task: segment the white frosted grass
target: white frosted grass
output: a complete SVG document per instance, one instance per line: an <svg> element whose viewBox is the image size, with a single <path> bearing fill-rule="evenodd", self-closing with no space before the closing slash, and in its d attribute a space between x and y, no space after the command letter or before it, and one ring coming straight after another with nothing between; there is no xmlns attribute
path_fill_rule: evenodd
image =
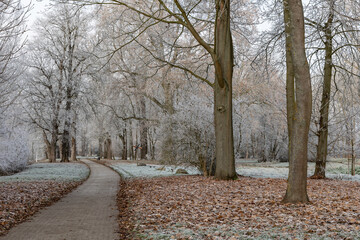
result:
<svg viewBox="0 0 360 240"><path fill-rule="evenodd" d="M176 170L180 168L187 170L190 175L195 175L200 173L195 167L173 166L152 165L142 166L137 166L136 163L132 163L112 162L110 166L112 168L119 173L125 178L144 177L151 177L172 176L176 175ZM288 179L288 163L267 163L267 167L257 166L239 166L236 170L239 175L252 177L259 178L273 178ZM355 181L360 181L360 175L352 176L347 174L335 173L333 168L329 168L329 172L327 172L326 176L333 179L337 179ZM308 174L309 177L313 175L315 166L313 163L309 163ZM338 167L338 164L333 164L333 167ZM164 168L161 170L157 169Z"/></svg>
<svg viewBox="0 0 360 240"><path fill-rule="evenodd" d="M0 176L0 182L25 181L40 181L44 180L67 181L79 181L85 179L89 174L89 168L85 164L77 163L37 163L30 165L23 171L13 175L9 176Z"/></svg>
<svg viewBox="0 0 360 240"><path fill-rule="evenodd" d="M109 166L122 175L122 177L127 178L146 177L144 178L153 177L157 177L168 176L181 175L179 174L175 174L177 169L181 168L187 170L189 174L199 174L199 171L196 170L196 168L190 167L184 167L180 166L176 167L169 166L153 165L141 166L137 166L137 164L133 163L112 163ZM164 168L161 170L157 170L161 168Z"/></svg>
<svg viewBox="0 0 360 240"><path fill-rule="evenodd" d="M346 174L338 174L330 173L332 174L327 173L326 176L326 177L334 179L337 179L351 181L355 181L360 182L360 175L350 176L352 175Z"/></svg>
<svg viewBox="0 0 360 240"><path fill-rule="evenodd" d="M288 167L247 167L241 166L236 169L237 173L243 176L247 176L257 178L274 178L287 179L288 177ZM352 181L359 181L360 183L360 175L350 176L352 175L347 174L337 173L333 173L334 170L332 170L331 173L329 172L326 173L326 177L333 179L336 179ZM313 168L309 167L308 172L308 177L312 176L314 172Z"/></svg>
<svg viewBox="0 0 360 240"><path fill-rule="evenodd" d="M279 178L286 179L288 176L288 168L268 167L239 167L235 170L239 175L252 177L259 178Z"/></svg>

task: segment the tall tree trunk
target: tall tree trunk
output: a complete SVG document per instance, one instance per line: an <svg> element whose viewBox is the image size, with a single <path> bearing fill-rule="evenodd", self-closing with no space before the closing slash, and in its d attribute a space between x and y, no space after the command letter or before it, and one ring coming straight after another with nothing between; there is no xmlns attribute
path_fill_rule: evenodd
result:
<svg viewBox="0 0 360 240"><path fill-rule="evenodd" d="M332 35L332 27L334 15L334 2L331 0L329 8L330 8L330 12L327 23L325 25L325 58L324 69L323 90L321 103L320 116L318 138L317 152L315 170L314 174L311 178L321 179L326 178L325 173L327 156L328 146L328 131L329 113L330 97L331 91L332 69L332 56L333 52Z"/></svg>
<svg viewBox="0 0 360 240"><path fill-rule="evenodd" d="M69 129L64 129L63 133L62 142L61 147L62 145L61 158L61 162L69 162L70 142L69 144L70 136L70 134L68 130Z"/></svg>
<svg viewBox="0 0 360 240"><path fill-rule="evenodd" d="M287 188L283 202L296 203L304 203L309 201L307 193L307 170L308 138L312 106L312 98L310 72L305 51L305 34L303 9L301 0L283 0L284 6L285 30L288 38L287 45L291 46L285 50L290 51L294 75L294 85L286 87L294 89L295 97L287 95L290 106L287 106L288 114L288 118L291 122L287 124L291 127L289 130L289 172ZM291 89L287 90L291 93Z"/></svg>
<svg viewBox="0 0 360 240"><path fill-rule="evenodd" d="M104 145L104 155L105 159L112 159L113 155L112 146L112 142L110 137L106 139Z"/></svg>
<svg viewBox="0 0 360 240"><path fill-rule="evenodd" d="M164 133L161 149L161 162L167 164L175 164L174 144L173 133L173 115L175 114L174 103L174 98L173 91L171 88L171 84L165 81L166 77L167 78L166 72L164 69L163 75L164 83L163 81L162 85L164 92L164 99L165 97L164 106L167 115L165 120L163 121Z"/></svg>
<svg viewBox="0 0 360 240"><path fill-rule="evenodd" d="M233 45L230 26L230 0L216 0L216 7L215 40L215 53L213 57L215 65L215 72L216 80L214 86L214 118L216 142L216 148L215 152L216 158L216 167L215 178L225 180L238 178L235 169L234 146L233 134L232 111L232 88L233 62Z"/></svg>
<svg viewBox="0 0 360 240"><path fill-rule="evenodd" d="M71 99L72 91L70 87L68 85L67 90L67 94L65 110L65 120L63 133L62 138L62 155L61 162L69 162L70 144L70 139L71 119Z"/></svg>
<svg viewBox="0 0 360 240"><path fill-rule="evenodd" d="M141 153L141 159L145 159L147 158L148 150L148 132L147 121L145 120L146 116L146 106L145 97L143 96L141 96L140 103L141 114L144 119L140 121L140 135Z"/></svg>
<svg viewBox="0 0 360 240"><path fill-rule="evenodd" d="M46 153L47 157L51 163L52 163L56 162L56 146L57 136L55 134L51 134L51 141L48 140L45 132L43 132L43 138L46 145Z"/></svg>
<svg viewBox="0 0 360 240"><path fill-rule="evenodd" d="M62 152L63 150L62 145L62 141L60 138L59 145L59 155L60 161L62 158Z"/></svg>
<svg viewBox="0 0 360 240"><path fill-rule="evenodd" d="M128 134L128 136L127 136L129 140L128 143L129 143L128 146L128 154L130 159L133 160L134 158L134 149L133 145L134 147L132 132L132 126L131 121L128 125L129 129Z"/></svg>
<svg viewBox="0 0 360 240"><path fill-rule="evenodd" d="M77 149L76 151L77 147L76 141L75 137L72 137L71 140L71 161L77 161L76 157Z"/></svg>
<svg viewBox="0 0 360 240"><path fill-rule="evenodd" d="M119 137L122 143L122 160L127 160L127 132L125 127L122 134L119 134Z"/></svg>
<svg viewBox="0 0 360 240"><path fill-rule="evenodd" d="M356 160L355 152L354 148L354 144L355 142L354 140L354 136L352 136L351 143L351 175L354 176L355 176L356 164L355 166Z"/></svg>
<svg viewBox="0 0 360 240"><path fill-rule="evenodd" d="M101 136L98 140L98 156L101 160L104 156L103 151L103 139Z"/></svg>

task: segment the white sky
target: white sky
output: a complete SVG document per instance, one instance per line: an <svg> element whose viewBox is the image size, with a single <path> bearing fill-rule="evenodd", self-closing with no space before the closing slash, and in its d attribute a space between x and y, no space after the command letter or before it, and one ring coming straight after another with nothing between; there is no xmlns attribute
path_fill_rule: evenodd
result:
<svg viewBox="0 0 360 240"><path fill-rule="evenodd" d="M21 0L23 6L25 6L29 4L31 4L32 7L29 13L27 20L27 27L28 31L26 35L29 36L33 35L32 31L33 25L36 19L38 18L44 13L46 5L50 4L50 0Z"/></svg>

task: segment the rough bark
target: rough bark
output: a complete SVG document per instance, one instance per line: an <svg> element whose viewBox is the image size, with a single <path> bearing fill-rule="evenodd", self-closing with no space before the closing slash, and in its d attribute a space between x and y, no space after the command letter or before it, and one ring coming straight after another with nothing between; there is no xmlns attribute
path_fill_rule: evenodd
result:
<svg viewBox="0 0 360 240"><path fill-rule="evenodd" d="M173 131L173 119L172 119L175 112L173 98L174 98L170 83L166 82L162 82L162 86L164 90L164 97L165 99L164 104L164 108L166 112L166 118L164 122L163 121L164 131L163 129L164 135L161 148L161 162L167 164L175 164L174 146ZM166 74L164 70L163 78L166 79Z"/></svg>
<svg viewBox="0 0 360 240"><path fill-rule="evenodd" d="M77 151L77 146L75 137L72 137L71 140L71 161L77 161L76 155Z"/></svg>
<svg viewBox="0 0 360 240"><path fill-rule="evenodd" d="M104 158L107 159L112 159L113 155L112 146L112 142L110 138L108 138L105 140L104 147Z"/></svg>
<svg viewBox="0 0 360 240"><path fill-rule="evenodd" d="M147 122L146 120L142 120L140 122L140 135L141 153L141 159L145 159L147 158L148 150L148 131ZM140 100L140 106L142 117L145 119L146 117L146 105L145 98L143 95Z"/></svg>
<svg viewBox="0 0 360 240"><path fill-rule="evenodd" d="M310 122L312 107L312 98L310 72L305 51L305 34L303 9L301 0L284 0L284 14L286 30L289 30L286 33L289 39L290 48L286 51L290 51L294 75L294 85L286 87L294 89L294 93L295 105L287 107L288 113L288 124L291 128L289 130L289 174L287 188L283 202L294 203L304 203L309 201L307 193L307 171L308 137ZM288 102L292 103L292 99L288 99ZM287 99L293 97L287 95Z"/></svg>
<svg viewBox="0 0 360 240"><path fill-rule="evenodd" d="M98 156L101 160L104 156L103 149L103 138L99 138L98 141Z"/></svg>
<svg viewBox="0 0 360 240"><path fill-rule="evenodd" d="M61 162L69 162L70 142L70 134L68 129L71 128L69 127L71 126L67 126L63 132L61 148ZM67 125L67 121L66 120L65 125Z"/></svg>
<svg viewBox="0 0 360 240"><path fill-rule="evenodd" d="M50 162L52 163L56 162L56 147L57 137L53 135L55 135L56 134L52 134L52 136L51 141L49 141L45 132L43 132L43 138L46 145L46 154Z"/></svg>
<svg viewBox="0 0 360 240"><path fill-rule="evenodd" d="M354 145L355 142L353 137L351 140L351 175L354 176L355 176L356 170L355 172L356 168L356 159Z"/></svg>
<svg viewBox="0 0 360 240"><path fill-rule="evenodd" d="M132 161L134 158L134 150L133 146L134 146L133 142L132 129L132 125L130 122L128 125L129 129L128 134L130 135L126 136L129 138L128 151L128 156Z"/></svg>
<svg viewBox="0 0 360 240"><path fill-rule="evenodd" d="M230 27L230 0L216 0L216 7L215 40L215 53L213 57L215 65L215 72L216 80L214 86L214 118L216 142L216 148L215 152L216 158L216 167L215 178L226 180L238 178L235 169L234 147L233 134L232 111L232 86L233 64L233 45Z"/></svg>
<svg viewBox="0 0 360 240"><path fill-rule="evenodd" d="M122 134L119 134L119 137L122 143L122 160L127 160L127 137L126 128L124 128Z"/></svg>
<svg viewBox="0 0 360 240"><path fill-rule="evenodd" d="M333 9L333 1L330 1L330 12L327 23L326 23L324 28L325 38L325 60L324 67L323 90L321 104L319 126L317 151L315 171L312 178L321 179L325 178L326 162L327 158L328 144L328 133L329 113L330 97L331 91L332 69L332 56L333 52L332 35L332 27L334 15Z"/></svg>

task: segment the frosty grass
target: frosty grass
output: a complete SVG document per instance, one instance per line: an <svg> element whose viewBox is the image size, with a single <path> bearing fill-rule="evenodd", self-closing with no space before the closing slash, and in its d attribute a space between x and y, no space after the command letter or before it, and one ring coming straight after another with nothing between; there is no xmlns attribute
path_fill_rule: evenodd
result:
<svg viewBox="0 0 360 240"><path fill-rule="evenodd" d="M159 177L172 176L176 175L176 170L180 168L184 169L190 174L200 174L200 173L196 168L192 167L183 167L167 166L155 165L139 166L138 167L136 163L111 163L110 167L119 173L123 178L146 177Z"/></svg>
<svg viewBox="0 0 360 240"><path fill-rule="evenodd" d="M177 169L182 168L188 171L188 173L191 175L201 174L195 167L173 166L151 165L143 166L139 166L135 163L130 163L114 162L110 164L111 169L112 168L120 174L125 178L148 177L155 177L174 176ZM259 178L274 178L287 179L288 175L288 163L273 163L267 167L251 166L239 166L236 170L239 175L252 177ZM329 168L326 175L329 178L345 180L358 181L360 182L360 175L351 176L340 171L338 171L338 167L334 165L334 168ZM308 176L311 176L314 172L314 164L310 162L308 170Z"/></svg>
<svg viewBox="0 0 360 240"><path fill-rule="evenodd" d="M13 175L9 176L0 176L0 182L33 181L53 180L58 181L80 181L86 178L89 174L89 168L85 164L77 163L37 163L30 165L23 171Z"/></svg>

